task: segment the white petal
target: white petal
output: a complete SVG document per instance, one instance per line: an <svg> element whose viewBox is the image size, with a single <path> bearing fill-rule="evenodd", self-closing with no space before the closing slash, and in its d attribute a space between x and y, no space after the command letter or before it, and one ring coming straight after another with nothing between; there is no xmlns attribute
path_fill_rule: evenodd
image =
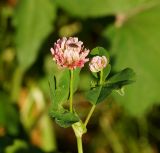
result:
<svg viewBox="0 0 160 153"><path fill-rule="evenodd" d="M50 50L52 54L53 56L54 54L54 49L52 47Z"/></svg>

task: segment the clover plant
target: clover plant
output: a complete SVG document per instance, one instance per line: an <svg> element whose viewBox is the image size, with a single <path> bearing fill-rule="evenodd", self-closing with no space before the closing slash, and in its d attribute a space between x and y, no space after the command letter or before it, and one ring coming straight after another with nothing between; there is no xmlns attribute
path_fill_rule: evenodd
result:
<svg viewBox="0 0 160 153"><path fill-rule="evenodd" d="M62 71L59 75L55 74L50 77L49 81L51 96L52 106L50 110L50 114L55 120L58 125L65 128L72 127L74 132L77 139L77 143L78 153L83 153L82 138L83 134L87 133L87 125L97 105L98 104L105 101L108 96L114 91L119 91L117 92L121 95L125 94L123 90L124 86L134 82L135 80L135 75L134 71L130 68L126 68L110 77L109 76L111 70L110 57L108 51L102 47L97 47L91 50L84 48L83 42L78 40L78 38L74 37L68 38L64 37L58 40L51 49L52 56L57 65ZM84 93L87 101L91 103L92 106L86 118L83 122L76 112L72 104L77 102L73 101L73 97L78 87L78 83L81 69L86 65L88 65L87 62L89 62L89 66L88 68L95 78L96 82L91 84L90 89ZM69 101L69 108L64 108L63 104Z"/></svg>

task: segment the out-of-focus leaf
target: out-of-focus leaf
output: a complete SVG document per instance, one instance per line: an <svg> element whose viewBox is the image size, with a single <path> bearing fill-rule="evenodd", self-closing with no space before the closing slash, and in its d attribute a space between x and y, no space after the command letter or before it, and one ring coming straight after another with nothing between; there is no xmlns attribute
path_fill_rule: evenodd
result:
<svg viewBox="0 0 160 153"><path fill-rule="evenodd" d="M126 12L131 9L139 6L144 4L146 1L146 3L150 2L159 1L157 0L132 0L134 1L128 0L118 0L114 1L110 0L74 0L62 0L64 1L59 0L55 0L56 3L62 8L69 13L74 16L78 16L83 18L88 17L93 17L106 16L104 15L119 13Z"/></svg>
<svg viewBox="0 0 160 153"><path fill-rule="evenodd" d="M53 111L55 110L50 111L50 115L55 118L56 123L60 126L66 128L79 121L79 118L73 113L72 113L65 109L62 108L57 110Z"/></svg>
<svg viewBox="0 0 160 153"><path fill-rule="evenodd" d="M95 86L97 83L95 79L93 78L91 74L87 73L81 73L80 76L80 81L78 89L82 91L86 91L90 89L91 86Z"/></svg>
<svg viewBox="0 0 160 153"><path fill-rule="evenodd" d="M13 135L18 134L19 118L19 117L16 110L13 105L10 101L8 95L4 93L0 92L0 125L4 127L6 130L7 128L8 133L13 134Z"/></svg>
<svg viewBox="0 0 160 153"><path fill-rule="evenodd" d="M22 149L27 149L28 147L26 143L27 142L25 142L21 140L15 140L13 144L7 147L6 146L5 153L15 153Z"/></svg>
<svg viewBox="0 0 160 153"><path fill-rule="evenodd" d="M23 153L21 152L26 153L44 153L44 151L43 151L39 148L35 146L30 145L25 141L18 139L16 139L13 141L14 142L8 145L4 148L4 152L2 153ZM0 150L1 152L1 147ZM57 153L56 151L55 153Z"/></svg>
<svg viewBox="0 0 160 153"><path fill-rule="evenodd" d="M24 128L28 133L34 129L33 131L41 131L41 134L38 136L37 141L38 139L40 143L37 143L37 147L38 145L42 150L47 152L54 151L56 150L56 146L55 139L54 131L51 125L51 120L48 115L48 111L45 111L45 110L47 106L44 96L44 95L38 86L34 84L35 85L31 85L31 87L27 95L23 101L23 105L21 105L20 112L20 118ZM34 141L34 132L31 132L30 135L32 140ZM36 114L33 113L37 112L36 113Z"/></svg>
<svg viewBox="0 0 160 153"><path fill-rule="evenodd" d="M159 92L160 88L160 72L158 68L160 64L160 59L159 61L160 53L160 45L159 47L160 34L159 30L160 24L160 5L156 5L140 12L131 16L123 23L121 27L116 27L112 28L104 34L106 37L110 36L112 45L111 52L116 58L114 67L116 71L117 70L123 67L132 67L135 71L137 76L136 79L136 83L132 86L127 89L124 97L118 97L117 100L122 102L121 104L127 109L128 109L130 113L136 116L139 116L145 113L148 108L153 105L153 103L160 101L160 96Z"/></svg>
<svg viewBox="0 0 160 153"><path fill-rule="evenodd" d="M55 18L55 7L51 1L49 0L21 0L19 2L15 12L14 18L14 22L16 29L15 39L17 56L19 63L24 70L25 70L32 65L37 57L38 53L38 51L42 45L42 44L47 37L53 29L53 28L52 24Z"/></svg>
<svg viewBox="0 0 160 153"><path fill-rule="evenodd" d="M7 32L8 28L7 30L8 26L7 28L8 24L8 20L12 15L12 11L11 7L6 6L8 5L4 6L1 6L2 4L0 6L0 54L7 46L8 48L8 46L11 41L11 37L10 33Z"/></svg>
<svg viewBox="0 0 160 153"><path fill-rule="evenodd" d="M47 113L41 118L40 123L40 124L42 135L41 143L41 147L45 152L49 152L57 150L56 139L54 130L52 125L52 121L50 117L49 118L48 113Z"/></svg>

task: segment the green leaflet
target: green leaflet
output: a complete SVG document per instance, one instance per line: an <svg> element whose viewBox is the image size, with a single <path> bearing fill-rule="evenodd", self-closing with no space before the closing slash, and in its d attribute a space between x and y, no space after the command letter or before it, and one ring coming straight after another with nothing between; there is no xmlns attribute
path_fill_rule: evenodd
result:
<svg viewBox="0 0 160 153"><path fill-rule="evenodd" d="M108 76L111 70L111 65L109 63L103 70L103 83Z"/></svg>
<svg viewBox="0 0 160 153"><path fill-rule="evenodd" d="M54 109L59 107L60 106L65 102L67 101L69 93L69 87L70 77L69 70L65 69L66 70L62 70L62 72L60 74L56 75L54 74L50 75L49 82L50 90L51 94L52 106Z"/></svg>
<svg viewBox="0 0 160 153"><path fill-rule="evenodd" d="M85 93L86 99L93 104L97 104L98 100L102 87L103 86L100 86L96 87L90 90Z"/></svg>
<svg viewBox="0 0 160 153"><path fill-rule="evenodd" d="M106 56L107 59L110 60L110 57L108 52L105 48L101 47L95 47L97 48L93 48L90 53L92 56Z"/></svg>
<svg viewBox="0 0 160 153"><path fill-rule="evenodd" d="M129 84L135 81L135 73L131 68L127 68L117 73L108 79L106 83L106 86L111 87L115 89L120 89L125 85Z"/></svg>

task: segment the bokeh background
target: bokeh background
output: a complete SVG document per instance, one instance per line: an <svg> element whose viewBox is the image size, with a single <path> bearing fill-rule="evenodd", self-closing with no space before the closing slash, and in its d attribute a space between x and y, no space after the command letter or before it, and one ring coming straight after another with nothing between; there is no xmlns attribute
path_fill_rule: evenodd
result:
<svg viewBox="0 0 160 153"><path fill-rule="evenodd" d="M57 39L64 36L76 36L84 42L85 47L91 49L97 46L102 46L109 50L111 55L112 73L127 67L133 68L137 75L135 83L125 88L125 96L122 97L114 93L109 97L107 101L97 106L96 110L88 126L88 133L83 136L85 153L160 153L160 0L1 0L0 3L0 153L76 153L76 140L71 128L64 129L55 124L55 123L48 114L50 102L48 79L49 74L53 72L58 72L50 54L50 48ZM83 92L89 88L90 80L90 75L83 70L81 74L81 81L79 85L79 89L74 98L74 104L76 109L83 118L85 117L90 108L90 104L84 99Z"/></svg>

